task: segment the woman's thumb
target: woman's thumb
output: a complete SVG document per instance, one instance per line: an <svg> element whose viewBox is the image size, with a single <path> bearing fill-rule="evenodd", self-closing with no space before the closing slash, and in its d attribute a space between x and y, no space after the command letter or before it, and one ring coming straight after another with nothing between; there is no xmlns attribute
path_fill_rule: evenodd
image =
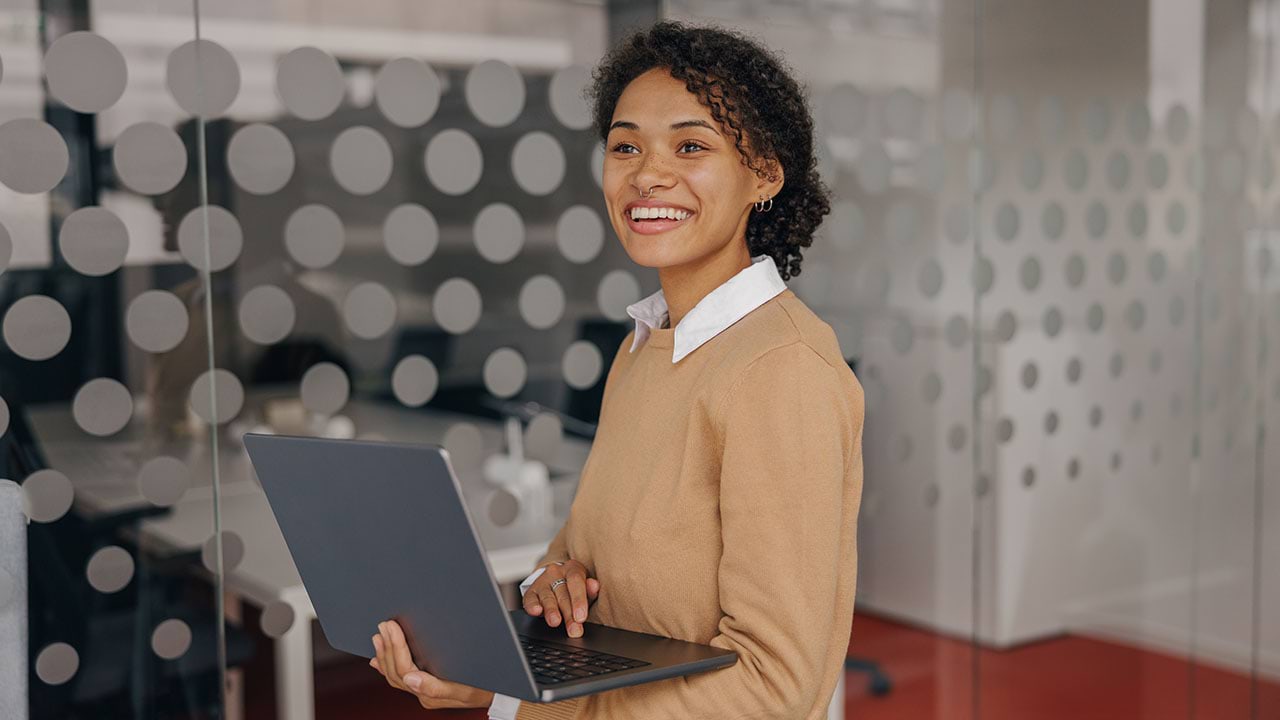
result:
<svg viewBox="0 0 1280 720"><path fill-rule="evenodd" d="M587 593L592 600L599 594L600 584L598 580L594 578L587 578L586 585Z"/></svg>

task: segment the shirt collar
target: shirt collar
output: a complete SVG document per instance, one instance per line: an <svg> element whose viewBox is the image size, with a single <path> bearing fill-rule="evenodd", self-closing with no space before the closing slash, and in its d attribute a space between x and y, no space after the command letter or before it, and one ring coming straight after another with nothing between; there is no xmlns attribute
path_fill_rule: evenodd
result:
<svg viewBox="0 0 1280 720"><path fill-rule="evenodd" d="M752 263L704 297L681 321L674 330L673 364L677 362L757 308L787 288L770 255L752 256ZM668 307L662 289L627 307L627 312L635 321L635 332L631 352L637 350L649 337L652 330L662 328L669 319Z"/></svg>

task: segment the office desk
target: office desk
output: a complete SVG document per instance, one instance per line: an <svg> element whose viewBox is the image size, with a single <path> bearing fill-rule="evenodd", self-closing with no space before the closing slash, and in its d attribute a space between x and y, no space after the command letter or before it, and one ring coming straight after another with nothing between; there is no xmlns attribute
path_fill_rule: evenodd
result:
<svg viewBox="0 0 1280 720"><path fill-rule="evenodd" d="M147 505L136 484L141 464L158 455L172 455L186 462L193 478L185 496L164 516L143 522L139 544L151 551L161 553L190 551L202 547L214 531L211 457L207 432L179 442L162 442L148 436L146 400L136 397L134 417L124 429L109 438L92 437L77 428L68 405L33 406L27 410L31 427L50 467L66 474L75 488L75 510L87 516ZM296 617L291 629L275 641L278 717L282 720L312 720L314 716L313 654L311 628L314 610L242 446L235 438L219 442L221 529L237 534L244 545L243 559L224 573L224 588L234 603L241 599L261 608L278 601L288 603ZM506 528L494 525L484 510L492 488L475 472L459 469L461 485L498 583L522 580L540 556L567 514L590 443L576 437L565 437L552 467L561 474L553 483L554 502L553 523L537 528L519 520ZM390 441L441 444L447 429L464 421L479 428L485 455L506 449L502 425L495 421L451 413L410 409L388 403L355 399L342 411L355 425L357 435L374 433ZM254 413L268 398L288 396L285 392L268 390L248 393L244 413Z"/></svg>

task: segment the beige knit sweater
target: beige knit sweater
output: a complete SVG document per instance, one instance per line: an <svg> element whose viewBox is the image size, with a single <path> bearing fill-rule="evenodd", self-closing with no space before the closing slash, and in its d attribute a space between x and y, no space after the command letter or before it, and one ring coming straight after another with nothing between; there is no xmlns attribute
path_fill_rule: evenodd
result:
<svg viewBox="0 0 1280 720"><path fill-rule="evenodd" d="M862 486L863 391L842 356L833 331L788 288L673 365L674 328L658 329L632 353L633 330L621 344L608 374L598 430L569 517L539 564L567 558L579 559L602 584L588 621L733 649L740 654L736 666L550 704L520 703L517 720L544 718L716 718L824 719L849 643L856 582L856 524Z"/></svg>

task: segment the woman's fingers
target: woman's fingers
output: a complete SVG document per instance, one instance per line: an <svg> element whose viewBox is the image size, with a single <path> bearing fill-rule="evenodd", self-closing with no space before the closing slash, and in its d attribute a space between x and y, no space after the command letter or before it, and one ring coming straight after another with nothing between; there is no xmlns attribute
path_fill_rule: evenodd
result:
<svg viewBox="0 0 1280 720"><path fill-rule="evenodd" d="M522 599L522 604L526 612L530 615L535 616L539 616L543 611L542 603L538 598L536 591L531 588L524 595Z"/></svg>
<svg viewBox="0 0 1280 720"><path fill-rule="evenodd" d="M543 573L522 598L522 605L529 615L544 617L549 627L557 627L563 621L570 637L580 637L583 633L582 623L586 621L591 603L597 599L600 591L600 583L597 579L588 577L586 568L581 562L570 560L563 563L548 565Z"/></svg>
<svg viewBox="0 0 1280 720"><path fill-rule="evenodd" d="M412 660L412 655L401 627L394 620L387 623L392 642L392 656L403 681L406 674L420 671Z"/></svg>
<svg viewBox="0 0 1280 720"><path fill-rule="evenodd" d="M586 620L588 613L588 606L589 602L586 588L585 575L581 572L576 571L569 574L567 586L571 602L571 617L579 624Z"/></svg>
<svg viewBox="0 0 1280 720"><path fill-rule="evenodd" d="M547 623L551 627L556 627L560 624L561 616L559 609L559 603L554 592L549 589L549 586L544 585L537 593L539 601L544 608L544 617Z"/></svg>
<svg viewBox="0 0 1280 720"><path fill-rule="evenodd" d="M404 690L402 675L405 670L400 664L392 633L392 625L399 626L393 621L385 621L379 624L380 635L382 644L385 649L380 661L385 671L386 676L393 686Z"/></svg>
<svg viewBox="0 0 1280 720"><path fill-rule="evenodd" d="M413 693L425 709L483 707L492 701L492 693L438 678L416 667L402 629L396 621L386 621L378 625L378 633L371 638L377 655L368 664L386 677L389 684L398 689Z"/></svg>
<svg viewBox="0 0 1280 720"><path fill-rule="evenodd" d="M573 600L568 589L568 582L557 584L554 591L556 599L558 603L559 612L564 619L568 634L572 637L576 637L581 635L581 624L575 621L574 616Z"/></svg>
<svg viewBox="0 0 1280 720"><path fill-rule="evenodd" d="M387 676L387 671L383 670L383 664L381 664L381 657L383 657L383 637L379 634L372 637L372 643L374 643L374 659L370 660L369 664L374 666L374 670L378 670L381 675Z"/></svg>

